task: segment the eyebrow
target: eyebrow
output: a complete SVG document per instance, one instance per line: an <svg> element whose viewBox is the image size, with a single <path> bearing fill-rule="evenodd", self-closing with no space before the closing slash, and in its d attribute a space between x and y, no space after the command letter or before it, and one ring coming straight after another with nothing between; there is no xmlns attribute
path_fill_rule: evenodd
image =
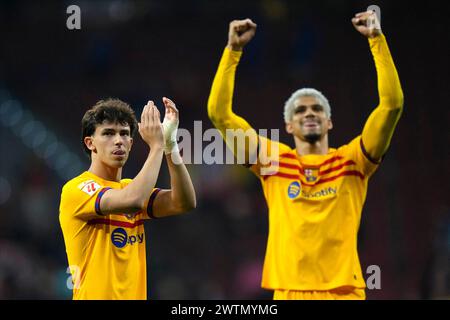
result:
<svg viewBox="0 0 450 320"><path fill-rule="evenodd" d="M295 110L299 108L306 108L309 106L303 105L299 105L295 107ZM319 104L314 104L310 106L313 107L318 107L323 108L323 106Z"/></svg>
<svg viewBox="0 0 450 320"><path fill-rule="evenodd" d="M116 132L116 130L112 128L104 128L102 131L102 133L111 132ZM120 129L119 132L122 133L130 133L130 129Z"/></svg>

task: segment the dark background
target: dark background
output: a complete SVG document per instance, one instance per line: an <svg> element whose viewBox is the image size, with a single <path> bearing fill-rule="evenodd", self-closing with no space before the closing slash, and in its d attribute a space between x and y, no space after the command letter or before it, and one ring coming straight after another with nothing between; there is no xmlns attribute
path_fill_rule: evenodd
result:
<svg viewBox="0 0 450 320"><path fill-rule="evenodd" d="M147 100L152 99L161 107L161 96L173 97L181 112L180 127L192 130L194 120L203 121L203 130L213 127L207 117L206 105L213 77L227 39L230 20L251 17L258 25L257 35L246 48L237 74L234 109L256 128L284 128L282 112L284 103L294 90L307 86L321 90L330 100L335 126L330 136L330 145L335 147L348 142L361 132L365 121L378 102L375 69L366 39L353 28L350 19L373 3L381 7L381 22L397 67L405 96L404 110L385 160L370 182L359 235L359 251L364 275L369 264L381 267L381 290L367 290L368 299L450 299L450 211L448 197L449 130L448 125L449 27L445 1L425 1L415 4L405 1L287 1L275 0L253 1L146 1L0 1L0 161L0 299L69 299L72 293L66 288L67 263L58 214L61 187L65 182L88 168L89 162L82 152L80 141L80 122L85 111L101 98L117 97L130 103L139 116ZM238 165L188 165L196 189L198 208L187 215L148 222L146 226L148 261L149 299L271 299L272 293L259 288L267 234L267 208L258 179ZM123 177L134 177L143 163L147 148L137 135L135 145ZM68 30L66 8L73 3L81 7L81 30ZM167 170L164 164L157 186L169 187ZM293 139L281 129L281 141L293 145Z"/></svg>

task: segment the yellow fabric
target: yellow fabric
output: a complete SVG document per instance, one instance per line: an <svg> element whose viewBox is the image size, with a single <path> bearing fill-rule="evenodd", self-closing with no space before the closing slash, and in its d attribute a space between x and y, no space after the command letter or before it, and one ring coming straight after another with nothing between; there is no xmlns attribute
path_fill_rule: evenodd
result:
<svg viewBox="0 0 450 320"><path fill-rule="evenodd" d="M389 145L390 140L401 111L403 97L397 74L384 35L369 40L378 73L380 104L371 115L365 126L362 134L354 139L348 144L335 149L329 148L328 154L298 156L295 150L282 143L271 141L255 134L255 140L259 141L259 147L266 150L268 157L252 166L251 170L260 177L269 210L269 234L263 272L262 287L275 290L326 291L342 287L358 288L362 290L365 286L357 251L357 237L363 204L366 198L368 179L377 168L377 164ZM252 129L247 122L233 113L232 106L235 72L242 53L225 48L215 77L208 102L208 114L213 123L221 132L223 137L226 129ZM255 153L257 142L246 147L246 152ZM269 152L275 144L277 152Z"/></svg>
<svg viewBox="0 0 450 320"><path fill-rule="evenodd" d="M145 210L133 216L121 214L97 215L95 208L95 203L100 191L105 187L119 189L123 188L133 180L123 179L120 183L104 180L89 172L85 172L66 183L62 189L59 218L64 238L69 265L72 274L73 290L73 299L147 299L146 286L146 250L143 220L150 218Z"/></svg>
<svg viewBox="0 0 450 320"><path fill-rule="evenodd" d="M258 140L256 132L245 119L234 114L232 110L232 99L234 88L234 80L236 68L242 53L225 48L217 71L213 83L208 101L208 115L215 127L219 130L227 145L235 154L245 155L245 163L249 163L250 158L256 154ZM226 134L226 129L238 130L242 128L243 132L237 132L236 139L243 137L247 137L244 148L240 145L236 143L232 136Z"/></svg>
<svg viewBox="0 0 450 320"><path fill-rule="evenodd" d="M377 72L378 82L379 104L369 117L364 127L362 134L362 138L367 152L375 161L379 161L386 152L388 148L397 123L402 112L403 106L403 94L400 82L385 36L383 34L374 38L369 38L369 43Z"/></svg>
<svg viewBox="0 0 450 320"><path fill-rule="evenodd" d="M281 290L275 290L273 298L275 300L365 300L366 296L365 295L364 289L346 288L341 288L328 291L303 291Z"/></svg>
<svg viewBox="0 0 450 320"><path fill-rule="evenodd" d="M260 178L269 210L269 232L261 286L268 289L303 290L313 291L318 290L328 290L345 286L364 288L365 284L361 269L357 251L357 233L359 228L362 208L366 197L368 178L378 167L364 156L360 144L360 135L348 144L336 149L330 148L327 155L312 155L298 156L294 148L286 152L287 146L280 145L281 154L272 156L272 169L262 175L257 165L251 168Z"/></svg>

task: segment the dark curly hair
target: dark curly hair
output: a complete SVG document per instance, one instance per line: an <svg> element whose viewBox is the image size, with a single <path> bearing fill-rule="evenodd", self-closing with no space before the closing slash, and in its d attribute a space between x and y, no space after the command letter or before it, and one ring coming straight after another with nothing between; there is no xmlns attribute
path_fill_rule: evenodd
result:
<svg viewBox="0 0 450 320"><path fill-rule="evenodd" d="M85 137L93 135L97 126L101 124L105 121L113 123L119 123L123 125L129 125L130 129L131 137L133 137L137 128L137 120L133 109L126 103L118 99L111 98L99 101L85 113L82 119L82 133L81 140L83 149L90 159L91 154L91 150L88 149L84 142Z"/></svg>

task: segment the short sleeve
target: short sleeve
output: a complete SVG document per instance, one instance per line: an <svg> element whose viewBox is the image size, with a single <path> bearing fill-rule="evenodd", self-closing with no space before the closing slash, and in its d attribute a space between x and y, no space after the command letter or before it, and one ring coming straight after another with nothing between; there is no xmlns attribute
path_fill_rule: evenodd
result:
<svg viewBox="0 0 450 320"><path fill-rule="evenodd" d="M145 208L140 212L136 214L138 214L142 213L142 218L145 219L156 219L153 215L153 203L157 195L161 190L162 189L157 188L153 188L149 196L145 205ZM122 179L121 181L121 185L122 189L126 187L126 186L134 180L130 179Z"/></svg>
<svg viewBox="0 0 450 320"><path fill-rule="evenodd" d="M153 204L156 197L161 190L161 189L158 188L154 188L150 194L149 198L145 207L143 211L144 217L146 219L156 219L156 218L153 213Z"/></svg>
<svg viewBox="0 0 450 320"><path fill-rule="evenodd" d="M347 145L344 148L346 154L357 164L358 168L362 171L365 176L369 177L375 172L378 167L380 162L377 162L370 158L370 157L365 150L364 144L360 135L354 139Z"/></svg>
<svg viewBox="0 0 450 320"><path fill-rule="evenodd" d="M101 215L100 208L100 200L104 193L111 188L102 186L100 183L94 180L81 180L77 181L74 181L64 186L61 194L60 213L68 217L75 217L84 220L88 220L97 217Z"/></svg>

